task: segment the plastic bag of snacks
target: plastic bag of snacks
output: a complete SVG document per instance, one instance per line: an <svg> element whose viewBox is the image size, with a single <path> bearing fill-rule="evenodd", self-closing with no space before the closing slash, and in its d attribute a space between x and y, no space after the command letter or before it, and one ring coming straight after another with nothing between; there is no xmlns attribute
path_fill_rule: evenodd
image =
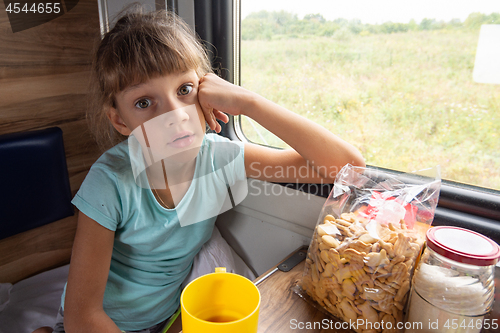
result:
<svg viewBox="0 0 500 333"><path fill-rule="evenodd" d="M398 322L402 322L404 318L404 309L409 295L411 276L425 240L425 233L432 223L439 195L441 183L437 167L426 171L427 175L421 173L393 175L376 170L346 165L336 177L334 187L323 207L311 241L302 279L299 285L299 294L304 292L331 314L340 319L349 323L356 332L386 332L397 331Z"/></svg>

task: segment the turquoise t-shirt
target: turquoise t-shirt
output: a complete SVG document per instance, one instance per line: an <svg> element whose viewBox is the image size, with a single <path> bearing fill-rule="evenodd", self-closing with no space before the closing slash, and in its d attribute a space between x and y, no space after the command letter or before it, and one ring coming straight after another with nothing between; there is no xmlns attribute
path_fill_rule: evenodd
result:
<svg viewBox="0 0 500 333"><path fill-rule="evenodd" d="M151 190L137 185L132 171L127 140L105 152L92 167L72 202L80 211L106 228L116 232L109 275L104 295L104 310L121 330L138 330L150 327L164 320L173 314L178 307L181 291L180 286L191 270L193 259L211 235L216 217L208 215L203 221L184 226L180 225L177 211L198 212L210 211L213 207L213 198L227 196L228 186L246 179L244 160L244 145L240 142L234 142L215 134L206 134L197 157L194 177L186 193L174 210L166 209L157 202ZM62 296L63 307L65 292ZM219 173L223 168L224 174Z"/></svg>

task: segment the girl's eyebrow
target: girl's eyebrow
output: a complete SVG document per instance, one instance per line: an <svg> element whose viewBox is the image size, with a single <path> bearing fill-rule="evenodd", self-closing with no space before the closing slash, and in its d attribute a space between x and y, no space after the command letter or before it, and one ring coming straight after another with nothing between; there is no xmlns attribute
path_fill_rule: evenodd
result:
<svg viewBox="0 0 500 333"><path fill-rule="evenodd" d="M140 88L146 84L145 82L141 82L133 85L131 85L125 88L121 93L126 94L131 92L132 91ZM181 72L179 75L179 79L182 81L196 81L197 83L197 80L191 80L190 74L190 70L186 70L188 71Z"/></svg>
<svg viewBox="0 0 500 333"><path fill-rule="evenodd" d="M126 94L130 92L139 88L145 84L143 83L139 83L134 85L129 86L122 91L123 94Z"/></svg>

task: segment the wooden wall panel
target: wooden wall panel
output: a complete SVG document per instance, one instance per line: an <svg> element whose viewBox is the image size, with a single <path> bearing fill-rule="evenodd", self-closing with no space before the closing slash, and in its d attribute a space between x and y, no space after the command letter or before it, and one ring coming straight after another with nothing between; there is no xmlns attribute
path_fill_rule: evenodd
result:
<svg viewBox="0 0 500 333"><path fill-rule="evenodd" d="M75 215L26 232L9 237L0 241L0 283L14 283L28 277L44 271L53 268L69 263L73 241L76 230L77 213Z"/></svg>
<svg viewBox="0 0 500 333"><path fill-rule="evenodd" d="M81 64L88 64L88 57L92 47L92 38L96 36L99 31L98 8L96 0L80 0L75 8L61 16L47 23L13 34L3 2L0 6L0 45L9 47L0 49L0 66L38 65L71 66Z"/></svg>
<svg viewBox="0 0 500 333"><path fill-rule="evenodd" d="M72 10L52 21L17 33L12 32L3 0L0 4L0 134L22 131L34 130L57 126L62 128L72 193L74 195L80 186L90 167L100 154L90 134L85 119L89 74L93 45L100 35L97 0L81 0ZM0 241L0 282L14 282L53 267L69 262L72 244L76 227L76 215Z"/></svg>
<svg viewBox="0 0 500 333"><path fill-rule="evenodd" d="M72 10L50 22L16 33L12 32L4 4L0 2L0 134L14 132L40 129L53 126L59 126L63 133L72 192L75 194L91 164L95 161L99 154L97 147L90 135L85 119L85 109L87 105L87 93L92 50L96 41L99 37L99 27L97 0L81 0Z"/></svg>

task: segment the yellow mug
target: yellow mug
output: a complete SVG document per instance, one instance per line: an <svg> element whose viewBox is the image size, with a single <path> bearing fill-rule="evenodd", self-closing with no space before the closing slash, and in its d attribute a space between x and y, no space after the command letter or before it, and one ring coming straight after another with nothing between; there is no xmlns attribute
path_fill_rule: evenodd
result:
<svg viewBox="0 0 500 333"><path fill-rule="evenodd" d="M181 295L181 312L183 333L256 333L257 329L261 296L258 288L248 279L240 275L225 272L225 268L216 268L215 273L204 275L190 282L184 289Z"/></svg>

